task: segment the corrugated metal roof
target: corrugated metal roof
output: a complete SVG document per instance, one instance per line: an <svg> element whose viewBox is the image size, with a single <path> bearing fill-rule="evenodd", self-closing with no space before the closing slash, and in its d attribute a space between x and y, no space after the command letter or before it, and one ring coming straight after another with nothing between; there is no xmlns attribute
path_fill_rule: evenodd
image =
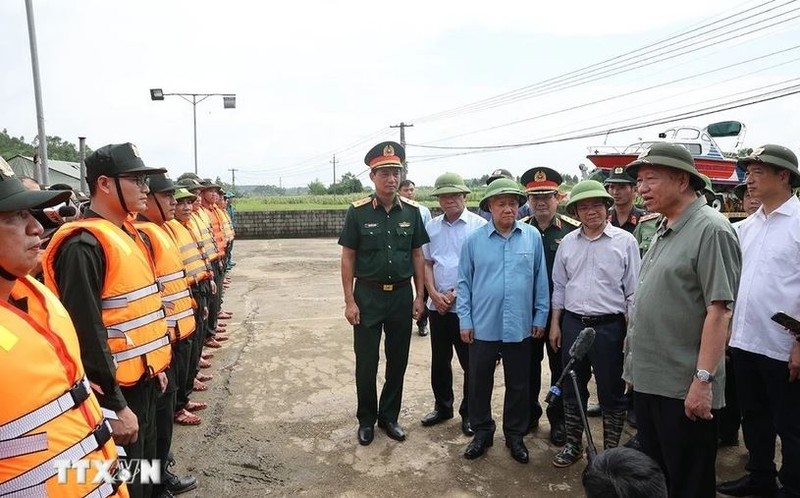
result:
<svg viewBox="0 0 800 498"><path fill-rule="evenodd" d="M50 172L49 182L51 185L59 183L66 183L78 191L80 188L80 164L71 162L55 160L48 160L48 168ZM32 158L20 155L16 155L8 160L8 162L15 174L19 176L27 176L33 178L37 175L34 174L35 164Z"/></svg>

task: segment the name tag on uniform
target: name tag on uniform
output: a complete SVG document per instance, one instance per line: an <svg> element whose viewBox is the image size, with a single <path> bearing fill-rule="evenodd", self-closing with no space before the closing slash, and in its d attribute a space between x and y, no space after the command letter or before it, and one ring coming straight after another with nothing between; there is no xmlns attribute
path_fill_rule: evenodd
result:
<svg viewBox="0 0 800 498"><path fill-rule="evenodd" d="M376 223L364 223L364 228L375 228L379 225Z"/></svg>
<svg viewBox="0 0 800 498"><path fill-rule="evenodd" d="M398 225L401 228L407 228L411 226L411 223L409 222L399 222Z"/></svg>

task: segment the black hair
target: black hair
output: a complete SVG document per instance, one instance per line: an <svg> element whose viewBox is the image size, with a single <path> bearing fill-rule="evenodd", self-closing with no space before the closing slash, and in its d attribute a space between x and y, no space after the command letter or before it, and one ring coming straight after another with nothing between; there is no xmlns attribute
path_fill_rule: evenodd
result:
<svg viewBox="0 0 800 498"><path fill-rule="evenodd" d="M408 179L404 179L406 180L401 181L399 185L398 189L401 189L410 186L415 186L415 184L412 180Z"/></svg>
<svg viewBox="0 0 800 498"><path fill-rule="evenodd" d="M607 450L597 455L583 471L582 482L587 498L668 498L665 476L661 469L653 459L641 452L630 448L620 447Z"/></svg>

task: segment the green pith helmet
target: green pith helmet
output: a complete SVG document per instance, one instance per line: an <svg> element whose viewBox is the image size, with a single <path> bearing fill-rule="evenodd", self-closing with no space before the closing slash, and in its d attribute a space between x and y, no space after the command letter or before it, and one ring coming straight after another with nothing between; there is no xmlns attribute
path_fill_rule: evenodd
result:
<svg viewBox="0 0 800 498"><path fill-rule="evenodd" d="M703 190L705 183L695 166L694 159L687 149L681 145L663 142L659 142L653 144L634 161L627 165L625 171L631 178L637 178L639 168L642 166L662 166L680 170L689 173L691 187L695 190Z"/></svg>
<svg viewBox="0 0 800 498"><path fill-rule="evenodd" d="M185 188L191 192L195 192L204 189L204 188L200 181L187 176L181 175L184 178L180 178L176 183L176 186Z"/></svg>
<svg viewBox="0 0 800 498"><path fill-rule="evenodd" d="M480 209L484 211L489 211L488 206L488 200L492 197L503 195L517 195L519 206L521 206L526 203L527 199L525 194L520 184L513 180L505 178L499 178L491 182L486 190L484 195L479 204Z"/></svg>
<svg viewBox="0 0 800 498"><path fill-rule="evenodd" d="M704 185L702 189L703 193L707 193L713 196L716 196L716 192L713 190L713 186L710 179L707 175L700 173L700 175L703 179L704 181Z"/></svg>
<svg viewBox="0 0 800 498"><path fill-rule="evenodd" d="M767 144L758 147L748 156L738 160L739 166L746 170L747 165L754 162L759 162L769 164L782 169L788 170L791 175L791 184L792 188L800 187L800 174L797 157L794 152L784 146L773 144Z"/></svg>
<svg viewBox="0 0 800 498"><path fill-rule="evenodd" d="M430 195L434 196L445 195L445 194L470 193L471 191L466 185L461 175L451 172L447 172L437 177L434 188Z"/></svg>
<svg viewBox="0 0 800 498"><path fill-rule="evenodd" d="M177 202L180 202L186 199L190 199L193 203L197 196L185 188L179 188L175 190L174 197Z"/></svg>
<svg viewBox="0 0 800 498"><path fill-rule="evenodd" d="M604 185L595 180L583 180L574 186L570 193L569 201L566 204L565 208L567 212L574 216L576 205L579 201L590 199L603 199L608 207L612 206L615 199L606 191Z"/></svg>
<svg viewBox="0 0 800 498"><path fill-rule="evenodd" d="M745 194L747 190L747 186L746 183L742 182L732 189L732 192L736 198L743 202Z"/></svg>

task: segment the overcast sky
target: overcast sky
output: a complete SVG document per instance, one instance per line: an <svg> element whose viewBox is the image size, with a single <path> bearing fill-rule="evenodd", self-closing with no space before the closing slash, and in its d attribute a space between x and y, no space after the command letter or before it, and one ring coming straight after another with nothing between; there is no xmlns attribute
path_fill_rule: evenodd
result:
<svg viewBox="0 0 800 498"><path fill-rule="evenodd" d="M755 89L800 76L800 17L797 1L675 0L659 3L628 0L563 2L412 0L397 1L333 0L278 2L236 1L34 1L47 133L77 143L77 136L86 136L90 147L129 141L137 144L147 164L167 167L173 176L193 169L192 106L176 96L157 103L150 100L149 88L162 88L165 92L236 93L237 110L224 110L219 96L197 105L199 173L231 181L228 168L237 168L236 183L300 186L318 178L327 184L332 181L331 155L338 151L337 175L364 172L363 156L373 144L385 139L399 140L399 131L388 127L403 121L416 124L407 130L407 143L446 146L476 146L525 142L616 121L645 120L747 95ZM528 86L645 46L685 30L712 23L744 9L754 9L732 35L720 27L708 48L571 88L565 82L540 95L482 112L460 113L448 119L429 118L436 113ZM654 136L668 124L647 129L584 140L452 157L453 152L408 146L410 177L426 186L446 170L474 178L501 166L517 174L541 164L576 174L590 144L623 144ZM29 141L37 130L24 0L0 1L0 127ZM800 144L800 95L680 122L700 126L717 120L736 119L748 125L747 147L773 141L798 151ZM727 69L716 69L780 50L784 53ZM563 110L605 98L612 100L569 111ZM680 78L684 81L642 91ZM657 62L654 54L638 63ZM705 45L697 38L692 48ZM521 119L520 125L501 126Z"/></svg>

